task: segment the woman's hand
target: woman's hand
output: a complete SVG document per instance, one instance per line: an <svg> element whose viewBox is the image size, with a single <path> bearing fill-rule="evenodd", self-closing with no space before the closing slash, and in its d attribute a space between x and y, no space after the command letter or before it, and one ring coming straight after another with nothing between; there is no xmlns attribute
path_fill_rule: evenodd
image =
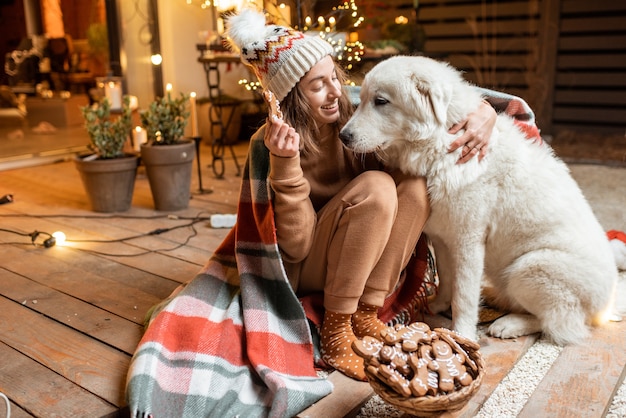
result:
<svg viewBox="0 0 626 418"><path fill-rule="evenodd" d="M299 142L300 140L299 135L296 131L280 118L268 118L266 130L265 129L264 144L272 154L281 157L293 157L299 154Z"/></svg>
<svg viewBox="0 0 626 418"><path fill-rule="evenodd" d="M481 104L477 110L469 114L467 119L451 127L448 132L454 134L464 128L465 132L449 145L448 151L452 152L463 146L460 158L456 163L465 163L478 154L479 162L486 155L489 141L496 122L497 115L493 107L483 100Z"/></svg>

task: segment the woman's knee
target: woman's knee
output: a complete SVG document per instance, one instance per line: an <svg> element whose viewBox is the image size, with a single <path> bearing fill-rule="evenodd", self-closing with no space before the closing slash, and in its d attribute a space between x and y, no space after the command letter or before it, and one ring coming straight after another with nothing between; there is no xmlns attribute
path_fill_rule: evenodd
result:
<svg viewBox="0 0 626 418"><path fill-rule="evenodd" d="M382 171L366 171L358 177L361 189L370 205L374 206L380 215L389 214L395 214L398 204L398 196L395 182L391 176L387 173Z"/></svg>
<svg viewBox="0 0 626 418"><path fill-rule="evenodd" d="M397 183L397 194L400 205L406 205L413 207L417 210L423 211L428 214L430 210L426 180L424 177L407 177Z"/></svg>

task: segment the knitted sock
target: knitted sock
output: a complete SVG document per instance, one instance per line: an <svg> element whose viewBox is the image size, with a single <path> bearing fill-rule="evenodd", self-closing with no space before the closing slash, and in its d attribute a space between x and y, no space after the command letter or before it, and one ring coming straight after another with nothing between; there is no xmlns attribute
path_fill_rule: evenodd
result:
<svg viewBox="0 0 626 418"><path fill-rule="evenodd" d="M365 336L369 336L380 339L380 331L388 327L377 317L379 307L362 303L359 303L357 310L352 317L352 325L354 333L357 338L362 338Z"/></svg>
<svg viewBox="0 0 626 418"><path fill-rule="evenodd" d="M326 310L320 334L320 342L322 359L329 365L350 377L357 380L366 381L363 359L352 350L352 343L356 338L352 329L351 318L352 314L343 314L327 311Z"/></svg>

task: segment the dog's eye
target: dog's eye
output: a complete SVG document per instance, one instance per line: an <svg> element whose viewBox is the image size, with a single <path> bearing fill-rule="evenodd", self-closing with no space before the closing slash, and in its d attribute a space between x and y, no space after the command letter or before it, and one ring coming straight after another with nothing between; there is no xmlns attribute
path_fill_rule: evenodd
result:
<svg viewBox="0 0 626 418"><path fill-rule="evenodd" d="M387 104L389 102L388 100L381 97L378 97L374 99L374 104L377 106L379 106Z"/></svg>

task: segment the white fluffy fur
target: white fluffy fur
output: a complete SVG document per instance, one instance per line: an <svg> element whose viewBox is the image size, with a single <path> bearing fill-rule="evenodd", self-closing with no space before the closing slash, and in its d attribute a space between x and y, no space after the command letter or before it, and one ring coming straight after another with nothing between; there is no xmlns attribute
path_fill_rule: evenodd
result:
<svg viewBox="0 0 626 418"><path fill-rule="evenodd" d="M273 26L271 25L266 26L266 20L264 14L251 8L242 9L239 14L233 14L227 17L226 28L226 37L233 50L238 51L244 47L260 40L264 40Z"/></svg>
<svg viewBox="0 0 626 418"><path fill-rule="evenodd" d="M616 265L607 237L565 164L554 155L548 144L537 145L526 139L510 117L499 114L486 158L479 162L477 157L465 164L457 164L460 150L448 154L447 147L455 137L446 131L477 107L481 99L479 92L462 78L459 72L447 64L423 57L394 57L379 64L368 73L362 85L360 105L353 117L341 131L341 137L346 145L358 152L376 152L387 165L415 175L427 177L432 212L424 229L434 244L440 280L440 292L432 307L437 313L452 307L453 329L468 337L475 339L481 291L481 277L487 277L495 293L495 302L512 312L494 322L488 330L492 336L511 338L542 331L557 344L578 343L589 334L588 325L602 323L611 309L618 276Z"/></svg>

